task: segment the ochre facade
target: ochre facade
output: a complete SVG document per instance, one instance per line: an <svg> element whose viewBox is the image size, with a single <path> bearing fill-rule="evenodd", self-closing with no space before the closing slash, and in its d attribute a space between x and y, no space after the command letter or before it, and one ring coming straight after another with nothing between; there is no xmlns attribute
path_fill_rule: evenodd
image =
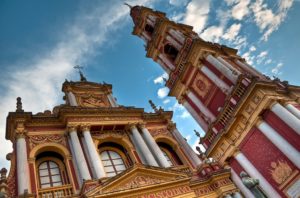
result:
<svg viewBox="0 0 300 198"><path fill-rule="evenodd" d="M256 187L264 197L300 197L300 152L300 87L291 85L286 81L282 81L278 78L272 79L262 74L246 63L244 59L237 54L237 50L219 44L207 42L202 39L193 31L193 27L171 21L166 17L164 13L140 6L135 6L130 9L134 24L133 34L143 39L145 43L146 56L151 58L161 66L170 77L166 80L166 85L170 90L169 96L174 96L190 113L205 132L205 136L200 138L200 142L206 149L206 155L214 159L227 168L231 169L231 178L246 197L254 197L255 192L245 186L240 175L243 172L260 183Z"/></svg>
<svg viewBox="0 0 300 198"><path fill-rule="evenodd" d="M180 198L197 197L224 197L239 193L239 191L230 179L230 170L224 168L218 163L207 159L203 161L190 147L172 122L172 112L156 108L154 113L145 112L143 108L128 107L117 104L112 94L112 86L108 84L93 83L83 79L77 82L67 81L63 83L62 90L65 94L65 104L54 107L52 111L46 111L36 114L23 110L21 98L17 98L17 108L15 112L10 112L7 118L6 138L13 143L13 152L8 154L7 158L12 163L7 177L5 168L1 170L0 190L5 197L101 197L110 198L122 197L159 198L176 197Z"/></svg>

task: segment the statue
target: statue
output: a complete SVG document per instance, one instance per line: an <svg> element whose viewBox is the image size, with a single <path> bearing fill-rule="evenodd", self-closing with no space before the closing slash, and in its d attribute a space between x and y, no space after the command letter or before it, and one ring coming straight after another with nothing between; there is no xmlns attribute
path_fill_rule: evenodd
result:
<svg viewBox="0 0 300 198"><path fill-rule="evenodd" d="M240 175L242 179L243 184L247 187L256 198L267 198L267 197L259 187L259 180L257 179L251 178L246 172L242 171L240 174Z"/></svg>

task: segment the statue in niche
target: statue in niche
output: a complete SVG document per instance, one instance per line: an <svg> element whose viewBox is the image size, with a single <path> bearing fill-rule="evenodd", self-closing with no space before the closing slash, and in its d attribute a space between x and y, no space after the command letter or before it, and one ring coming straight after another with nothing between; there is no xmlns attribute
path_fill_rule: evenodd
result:
<svg viewBox="0 0 300 198"><path fill-rule="evenodd" d="M267 198L267 197L260 188L259 185L259 180L257 179L251 178L246 172L242 171L240 174L243 184L247 187L256 198Z"/></svg>

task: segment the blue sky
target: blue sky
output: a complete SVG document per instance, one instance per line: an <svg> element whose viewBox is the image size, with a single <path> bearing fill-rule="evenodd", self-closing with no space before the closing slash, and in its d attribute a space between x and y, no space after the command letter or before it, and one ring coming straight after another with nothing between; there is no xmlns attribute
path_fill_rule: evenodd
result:
<svg viewBox="0 0 300 198"><path fill-rule="evenodd" d="M147 100L152 99L157 106L161 106L166 110L174 110L174 120L181 131L191 145L196 146L197 139L193 133L194 129L201 131L189 114L172 98L166 97L167 91L162 81L163 70L150 59L146 58L143 40L131 35L133 24L129 15L129 9L123 5L123 1L117 0L108 1L58 0L47 1L31 0L27 1L3 0L0 3L0 69L0 89L1 93L0 108L0 143L1 147L0 166L8 166L5 157L6 153L11 151L11 145L8 141L4 141L5 129L5 119L9 111L14 111L16 98L21 95L25 111L41 112L62 103L61 84L67 79L75 81L79 78L72 66L79 64L85 66L84 73L89 81L113 83L113 92L119 104L130 106L143 107L147 111L152 111ZM223 1L213 0L132 0L127 2L133 5L144 5L167 13L167 16L176 21L194 26L196 31L203 38L209 41L218 42L239 49L239 54L260 71L270 76L275 76L288 81L292 84L300 84L298 60L300 41L299 36L300 2L291 0L227 0Z"/></svg>

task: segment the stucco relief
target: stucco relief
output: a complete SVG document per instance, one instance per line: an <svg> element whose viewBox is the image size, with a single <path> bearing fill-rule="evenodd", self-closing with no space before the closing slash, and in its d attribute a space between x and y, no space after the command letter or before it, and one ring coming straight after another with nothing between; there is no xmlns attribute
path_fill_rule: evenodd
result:
<svg viewBox="0 0 300 198"><path fill-rule="evenodd" d="M37 135L29 136L29 143L30 149L31 149L40 144L48 142L58 143L63 145L66 146L66 141L64 135L55 134L53 135Z"/></svg>

